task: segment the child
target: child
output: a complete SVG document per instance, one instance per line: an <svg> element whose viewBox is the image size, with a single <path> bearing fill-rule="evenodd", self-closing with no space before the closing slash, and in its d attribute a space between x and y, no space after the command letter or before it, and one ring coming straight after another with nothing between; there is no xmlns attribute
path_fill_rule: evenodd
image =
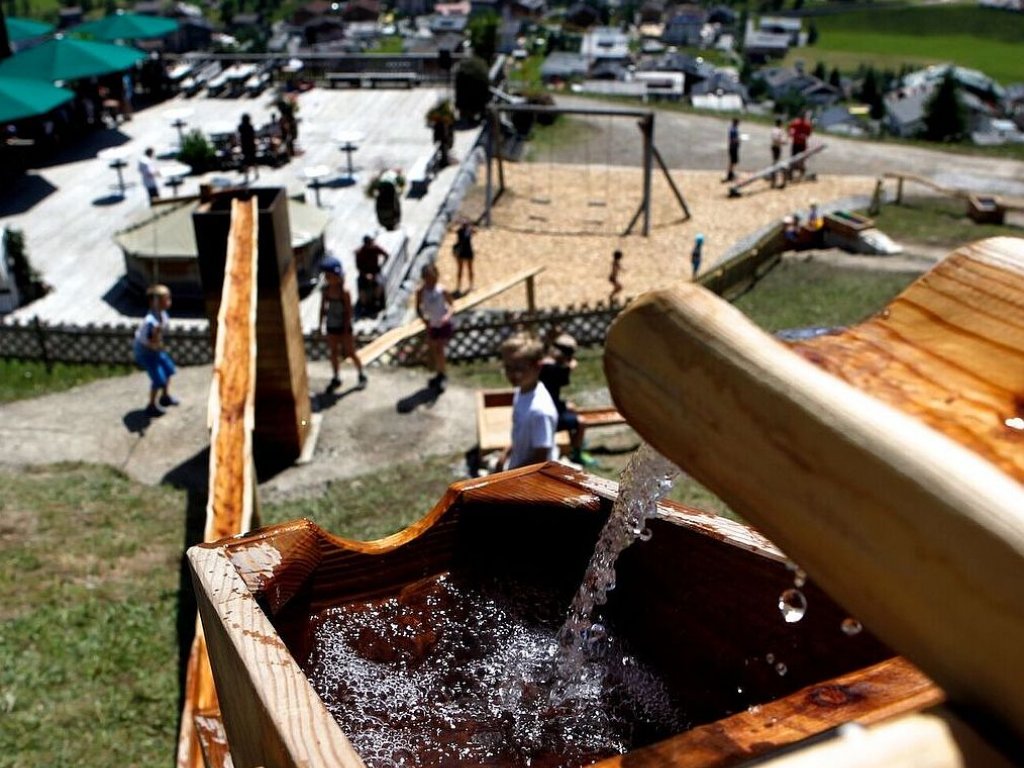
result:
<svg viewBox="0 0 1024 768"><path fill-rule="evenodd" d="M153 416L163 415L165 407L179 405L179 400L171 395L169 391L170 379L176 371L173 361L163 348L163 334L169 323L169 316L167 312L171 305L171 293L167 285L155 284L148 289L149 310L134 336L133 348L135 360L148 373L151 383L148 406L146 410L146 415Z"/></svg>
<svg viewBox="0 0 1024 768"><path fill-rule="evenodd" d="M598 463L583 450L584 438L584 426L580 421L574 405L564 400L561 396L562 388L569 385L571 373L577 364L574 356L577 348L576 340L570 334L562 333L555 338L550 351L542 360L539 379L550 395L555 404L557 415L556 431L565 429L570 433L571 447L570 459L574 462L589 467Z"/></svg>
<svg viewBox="0 0 1024 768"><path fill-rule="evenodd" d="M700 269L702 258L702 250L704 242L704 235L698 233L695 238L695 244L691 254L692 278L696 278Z"/></svg>
<svg viewBox="0 0 1024 768"><path fill-rule="evenodd" d="M558 413L554 402L544 385L539 379L544 348L540 341L524 334L517 334L506 340L501 348L505 374L511 384L516 387L513 402L511 445L503 452L501 464L505 469L512 469L558 458L555 436Z"/></svg>
<svg viewBox="0 0 1024 768"><path fill-rule="evenodd" d="M451 295L438 283L439 274L435 264L426 264L421 271L423 282L416 294L416 304L417 314L427 327L427 339L436 374L429 382L429 386L439 391L443 391L446 380L446 359L445 350L447 342L453 334Z"/></svg>
<svg viewBox="0 0 1024 768"><path fill-rule="evenodd" d="M621 262L623 255L622 250L616 250L613 254L613 261L609 281L612 285L612 289L609 295L609 303L613 303L615 298L622 290L622 286L619 280L619 276L622 271Z"/></svg>
<svg viewBox="0 0 1024 768"><path fill-rule="evenodd" d="M468 275L468 287L467 292L472 291L474 286L474 272L473 267L474 253L472 240L473 228L469 220L463 220L456 231L456 242L452 248L457 261L457 287L456 292L460 296L464 270Z"/></svg>
<svg viewBox="0 0 1024 768"><path fill-rule="evenodd" d="M366 386L367 380L360 358L356 352L352 326L352 306L351 299L344 283L344 274L341 264L334 257L327 257L322 263L321 268L325 275L326 281L321 290L321 304L318 328L321 333L326 333L333 375L328 389L337 389L341 383L339 374L340 362L345 357L350 357L357 368L358 376L358 386L361 390Z"/></svg>

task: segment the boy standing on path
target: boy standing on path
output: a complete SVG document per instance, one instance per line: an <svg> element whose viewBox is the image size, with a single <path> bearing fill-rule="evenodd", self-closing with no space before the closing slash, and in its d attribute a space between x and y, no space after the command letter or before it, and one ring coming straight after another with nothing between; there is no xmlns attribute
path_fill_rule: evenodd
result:
<svg viewBox="0 0 1024 768"><path fill-rule="evenodd" d="M151 385L146 415L153 417L163 415L165 407L179 404L178 399L172 396L169 391L170 380L176 371L173 361L163 347L163 335L169 324L169 316L167 312L171 305L171 292L165 285L155 284L146 291L149 301L149 310L136 332L133 344L134 359L149 375Z"/></svg>
<svg viewBox="0 0 1024 768"><path fill-rule="evenodd" d="M555 444L555 435L558 416L553 399L539 379L544 348L540 341L524 334L517 334L506 340L501 348L505 374L508 380L515 388L513 404L511 444L505 451L498 465L506 469L512 469L558 458L558 450Z"/></svg>
<svg viewBox="0 0 1024 768"><path fill-rule="evenodd" d="M704 238L703 234L697 234L695 237L695 243L691 255L692 278L695 280L699 272L702 260L702 251L704 242Z"/></svg>
<svg viewBox="0 0 1024 768"><path fill-rule="evenodd" d="M436 374L428 382L430 387L439 391L443 391L447 378L446 373L446 344L453 334L452 311L452 297L439 283L439 274L435 264L426 264L421 271L423 282L416 294L416 306L417 314L427 327L427 340Z"/></svg>

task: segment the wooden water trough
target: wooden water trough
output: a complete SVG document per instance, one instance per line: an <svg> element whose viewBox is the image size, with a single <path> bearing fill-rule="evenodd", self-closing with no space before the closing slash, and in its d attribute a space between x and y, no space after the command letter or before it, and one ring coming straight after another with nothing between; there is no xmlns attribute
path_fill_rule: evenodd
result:
<svg viewBox="0 0 1024 768"><path fill-rule="evenodd" d="M406 587L434 574L455 573L475 579L495 575L553 587L568 606L616 493L616 485L554 463L455 484L424 520L395 536L372 543L346 542L302 519L189 551L224 725L235 768L255 766L360 766L356 753L312 689L303 671L311 655L310 628L314 618L330 607L397 595ZM777 608L779 596L794 581L782 555L762 536L738 523L670 504L662 506L666 517L652 522L653 538L623 554L606 612L607 620L687 703L694 729L657 744L640 744L626 757L612 755L598 765L644 768L736 764L851 721L866 722L940 702L943 694L913 666L894 655L867 631L849 637L840 629L847 614L812 584L805 590L811 608L798 624L786 624ZM693 755L714 751L716 762L695 761ZM774 664L784 661L788 670L781 676Z"/></svg>
<svg viewBox="0 0 1024 768"><path fill-rule="evenodd" d="M640 299L612 326L605 365L618 409L655 447L717 493L780 545L809 572L806 616L787 624L776 606L795 578L780 550L750 527L673 504L663 504L650 538L622 555L604 619L687 705L688 728L594 763L601 768L689 768L757 764L787 766L1005 766L1019 755L1024 726L1024 699L1019 692L1024 642L1024 489L1020 443L1024 430L1024 242L1000 238L965 247L916 283L874 319L839 336L801 343L797 354L752 326L737 310L694 285ZM424 519L396 535L371 543L340 540L303 519L194 548L188 553L234 768L364 765L312 686L305 667L315 655L311 628L326 609L397 595L425 578L446 573L547 585L568 605L617 491L616 485L553 463L455 484ZM852 614L867 628L851 635L841 629ZM850 736L850 722L870 727Z"/></svg>

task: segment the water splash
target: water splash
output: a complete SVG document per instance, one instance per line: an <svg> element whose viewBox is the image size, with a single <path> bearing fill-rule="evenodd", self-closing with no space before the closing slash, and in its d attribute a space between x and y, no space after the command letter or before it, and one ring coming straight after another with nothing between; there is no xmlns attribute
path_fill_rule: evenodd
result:
<svg viewBox="0 0 1024 768"><path fill-rule="evenodd" d="M800 621L806 613L807 607L807 601L802 591L798 589L792 588L784 591L780 596L778 602L778 608L784 619L788 623L795 623Z"/></svg>
<svg viewBox="0 0 1024 768"><path fill-rule="evenodd" d="M846 617L841 623L841 631L848 636L854 636L858 634L863 630L863 626L860 621L851 617Z"/></svg>
<svg viewBox="0 0 1024 768"><path fill-rule="evenodd" d="M659 454L648 443L643 443L634 454L621 475L619 493L607 522L602 530L594 552L558 637L559 649L556 667L559 683L552 689L552 701L561 701L570 698L586 698L600 682L587 663L602 646L593 636L603 634L603 625L590 623L596 605L603 605L615 583L615 564L622 551L637 539L648 541L652 535L645 523L657 514L657 504L670 490L679 472L677 467Z"/></svg>

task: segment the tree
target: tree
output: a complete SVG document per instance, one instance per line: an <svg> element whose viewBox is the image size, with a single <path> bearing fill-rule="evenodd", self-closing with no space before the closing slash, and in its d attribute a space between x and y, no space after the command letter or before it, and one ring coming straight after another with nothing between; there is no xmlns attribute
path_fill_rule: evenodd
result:
<svg viewBox="0 0 1024 768"><path fill-rule="evenodd" d="M820 80L824 81L827 77L827 73L826 66L824 62L819 60L814 68L812 72L813 76Z"/></svg>
<svg viewBox="0 0 1024 768"><path fill-rule="evenodd" d="M928 140L947 142L962 140L967 130L966 114L957 94L957 84L951 71L947 71L939 86L925 104L925 136Z"/></svg>
<svg viewBox="0 0 1024 768"><path fill-rule="evenodd" d="M829 75L828 80L829 84L835 88L842 89L842 81L841 74L837 68L834 66Z"/></svg>
<svg viewBox="0 0 1024 768"><path fill-rule="evenodd" d="M807 46L815 45L819 37L819 33L816 24L812 21L809 25L807 37Z"/></svg>
<svg viewBox="0 0 1024 768"><path fill-rule="evenodd" d="M488 66L485 61L475 56L461 61L456 69L454 78L455 106L461 118L470 121L476 121L483 113L490 98Z"/></svg>
<svg viewBox="0 0 1024 768"><path fill-rule="evenodd" d="M496 50L499 19L495 13L488 12L475 17L470 21L468 32L474 55L478 57L488 64L493 61Z"/></svg>

